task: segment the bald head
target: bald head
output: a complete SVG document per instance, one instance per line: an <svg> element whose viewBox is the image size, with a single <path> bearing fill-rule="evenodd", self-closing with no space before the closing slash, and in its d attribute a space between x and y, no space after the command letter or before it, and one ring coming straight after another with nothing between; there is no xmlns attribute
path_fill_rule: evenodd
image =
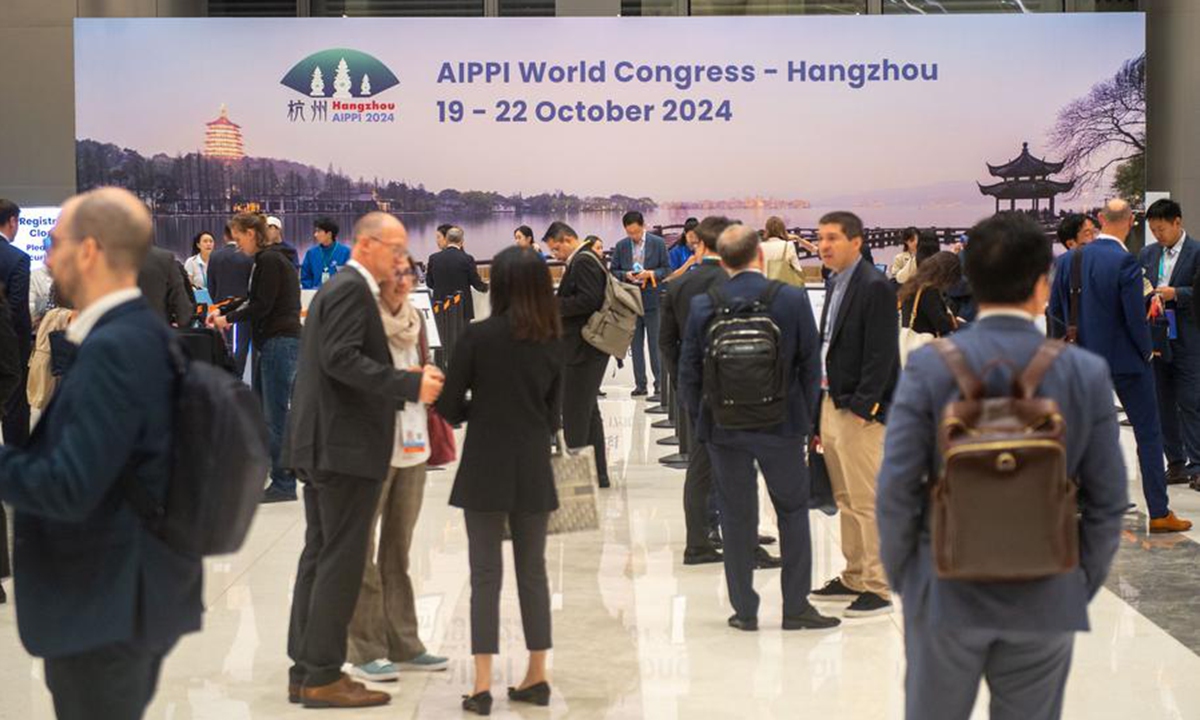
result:
<svg viewBox="0 0 1200 720"><path fill-rule="evenodd" d="M364 237L378 239L387 234L393 234L397 231L406 234L405 229L400 220L390 213L376 211L366 214L355 223L353 234L352 243L356 243L359 239Z"/></svg>
<svg viewBox="0 0 1200 720"><path fill-rule="evenodd" d="M127 190L113 187L104 187L76 196L67 201L61 213L60 224L67 236L79 242L92 238L100 249L107 264L113 271L124 274L137 272L152 242L153 227L150 214L145 205Z"/></svg>
<svg viewBox="0 0 1200 720"><path fill-rule="evenodd" d="M372 212L359 219L354 228L352 259L361 265L380 283L396 278L407 255L407 233L403 224L392 214L381 212Z"/></svg>
<svg viewBox="0 0 1200 720"><path fill-rule="evenodd" d="M1133 214L1130 204L1122 199L1112 199L1107 202L1100 216L1102 233L1112 236L1124 241L1133 228Z"/></svg>
<svg viewBox="0 0 1200 720"><path fill-rule="evenodd" d="M744 270L753 265L759 258L760 239L757 230L746 225L736 224L727 227L720 235L717 241L717 251L726 267L733 272Z"/></svg>

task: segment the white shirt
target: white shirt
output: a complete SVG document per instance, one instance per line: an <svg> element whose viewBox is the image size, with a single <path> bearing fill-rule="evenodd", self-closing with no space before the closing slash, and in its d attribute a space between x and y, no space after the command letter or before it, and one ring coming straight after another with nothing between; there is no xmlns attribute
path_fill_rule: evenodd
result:
<svg viewBox="0 0 1200 720"><path fill-rule="evenodd" d="M142 297L142 293L139 288L134 287L112 292L100 298L79 313L76 319L66 330L66 339L76 345L81 345L101 318L109 312L119 306Z"/></svg>
<svg viewBox="0 0 1200 720"><path fill-rule="evenodd" d="M1125 242L1114 236L1103 233L1099 233L1095 239L1098 240L1103 239L1107 239L1115 242L1119 244L1124 248L1126 248Z"/></svg>
<svg viewBox="0 0 1200 720"><path fill-rule="evenodd" d="M380 285L369 271L357 261L352 259L345 266L353 268L357 271L365 278L376 302L380 299Z"/></svg>
<svg viewBox="0 0 1200 720"><path fill-rule="evenodd" d="M201 289L207 289L207 279L208 263L203 260L202 256L197 254L190 257L185 261L185 269L194 288Z"/></svg>
<svg viewBox="0 0 1200 720"><path fill-rule="evenodd" d="M428 419L426 407L421 403L404 402L396 415L394 447L391 463L391 467L402 468L415 467L428 461L431 455L428 436ZM403 353L397 351L395 345L392 345L394 366L402 370L421 365L418 346L413 346Z"/></svg>
<svg viewBox="0 0 1200 720"><path fill-rule="evenodd" d="M1036 323L1036 318L1032 315L1024 311L1015 309L989 309L980 311L977 315L977 321L992 317L1010 317L1024 320L1032 323Z"/></svg>
<svg viewBox="0 0 1200 720"><path fill-rule="evenodd" d="M1187 241L1186 231L1176 243L1174 246L1169 248L1164 245L1162 259L1161 257L1158 279L1158 284L1160 287L1169 285L1172 278L1173 272L1185 242Z"/></svg>

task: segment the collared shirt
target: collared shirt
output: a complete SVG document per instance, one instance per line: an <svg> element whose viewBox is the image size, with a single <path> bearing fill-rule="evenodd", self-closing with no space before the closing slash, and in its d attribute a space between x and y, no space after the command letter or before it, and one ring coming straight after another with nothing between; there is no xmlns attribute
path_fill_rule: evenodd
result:
<svg viewBox="0 0 1200 720"><path fill-rule="evenodd" d="M142 297L141 289L134 287L112 292L100 298L79 313L75 321L66 328L66 339L76 345L81 345L101 318L110 311L123 304Z"/></svg>
<svg viewBox="0 0 1200 720"><path fill-rule="evenodd" d="M1122 247L1127 249L1125 242L1114 236L1103 233L1099 233L1095 239L1098 240L1103 239L1107 239L1117 243L1121 245Z"/></svg>
<svg viewBox="0 0 1200 720"><path fill-rule="evenodd" d="M825 300L828 306L828 310L825 330L822 340L821 354L822 384L823 389L828 387L828 375L826 367L826 360L831 338L834 333L838 313L850 280L862 259L861 255L856 257L852 264L842 272L831 274L827 284L827 292Z"/></svg>
<svg viewBox="0 0 1200 720"><path fill-rule="evenodd" d="M635 240L631 236L633 261L635 265L641 265L644 269L646 242L646 234L643 234L641 241Z"/></svg>
<svg viewBox="0 0 1200 720"><path fill-rule="evenodd" d="M567 264L569 265L580 251L583 250L586 244L581 242L576 248L569 256L567 260Z"/></svg>
<svg viewBox="0 0 1200 720"><path fill-rule="evenodd" d="M1163 253L1160 259L1158 279L1158 284L1160 287L1169 285L1179 256L1187 239L1186 233L1183 233L1173 247L1169 247L1163 246Z"/></svg>
<svg viewBox="0 0 1200 720"><path fill-rule="evenodd" d="M380 285L369 271L357 261L352 259L345 266L353 268L361 274L366 280L376 302L380 299Z"/></svg>
<svg viewBox="0 0 1200 720"><path fill-rule="evenodd" d="M1008 317L1020 319L1030 322L1031 324L1036 323L1036 318L1030 314L1022 310L1007 308L980 310L977 316L977 321L986 319L992 317Z"/></svg>

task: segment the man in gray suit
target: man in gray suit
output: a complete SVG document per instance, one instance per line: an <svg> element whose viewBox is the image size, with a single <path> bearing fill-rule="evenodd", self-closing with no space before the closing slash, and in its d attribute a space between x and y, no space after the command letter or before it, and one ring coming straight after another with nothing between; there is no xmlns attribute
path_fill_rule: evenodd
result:
<svg viewBox="0 0 1200 720"><path fill-rule="evenodd" d="M1075 632L1088 630L1087 604L1102 586L1118 546L1120 527L1127 500L1127 480L1108 369L1103 359L1077 347L1067 347L1051 366L1039 387L1039 395L1055 399L1066 422L1067 475L1078 483L1082 515L1079 526L1080 563L1075 570L1034 581L995 583L942 580L935 573L928 522L929 482L941 469L937 435L945 404L960 397L952 372L934 348L923 348L912 355L897 388L887 428L884 459L878 481L877 513L883 562L891 586L903 597L907 663L906 718L952 720L970 717L981 677L989 682L992 720L1034 720L1060 718ZM1011 386L1013 369L1024 369L1045 339L1033 323L1044 311L1050 292L1051 248L1038 224L1024 215L1003 213L980 223L970 231L964 269L980 305L979 321L951 338L977 375L989 362L994 368L983 377L991 394L1005 394Z"/></svg>

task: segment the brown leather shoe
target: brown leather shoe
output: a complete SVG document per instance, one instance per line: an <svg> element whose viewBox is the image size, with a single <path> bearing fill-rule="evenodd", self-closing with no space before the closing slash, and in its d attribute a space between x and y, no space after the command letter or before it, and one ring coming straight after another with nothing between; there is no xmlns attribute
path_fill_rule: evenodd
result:
<svg viewBox="0 0 1200 720"><path fill-rule="evenodd" d="M304 708L355 708L379 706L390 703L391 696L387 693L368 690L363 684L353 681L343 674L339 680L329 685L314 687L305 686L301 691L301 700Z"/></svg>
<svg viewBox="0 0 1200 720"><path fill-rule="evenodd" d="M1177 517L1173 512L1169 512L1166 516L1150 520L1149 532L1154 534L1189 531L1192 527L1192 522Z"/></svg>
<svg viewBox="0 0 1200 720"><path fill-rule="evenodd" d="M288 688L288 702L292 704L301 704L301 694L302 686L294 683L289 683Z"/></svg>

